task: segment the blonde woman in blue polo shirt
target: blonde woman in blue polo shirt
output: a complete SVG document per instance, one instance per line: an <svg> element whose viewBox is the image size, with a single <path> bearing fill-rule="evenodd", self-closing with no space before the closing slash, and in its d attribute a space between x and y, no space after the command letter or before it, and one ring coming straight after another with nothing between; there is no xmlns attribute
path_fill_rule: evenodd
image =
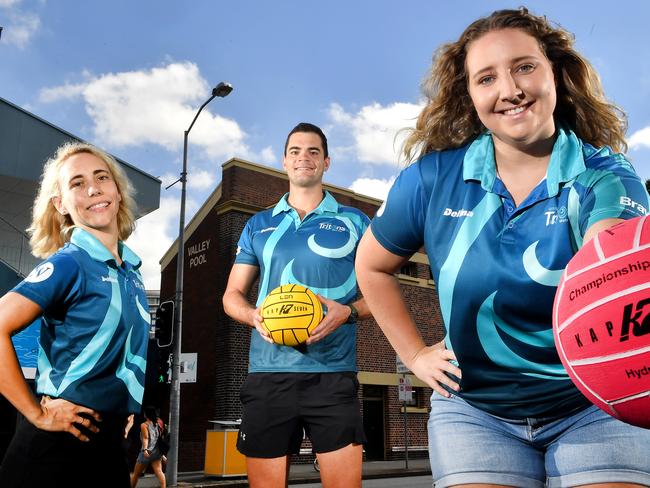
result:
<svg viewBox="0 0 650 488"><path fill-rule="evenodd" d="M124 243L134 228L132 188L118 164L107 154L88 144L70 143L59 148L55 156L46 163L40 188L34 204L32 225L29 229L33 254L46 259L25 280L0 299L0 391L27 420L20 422L0 468L0 487L26 487L38 486L65 487L97 486L116 488L129 487L129 473L121 446L127 416L140 411L143 392L149 318L143 283L139 271L141 261ZM23 378L10 337L35 320L41 323L35 397Z"/></svg>
<svg viewBox="0 0 650 488"><path fill-rule="evenodd" d="M650 431L624 424L591 405L572 384L554 349L551 315L553 300L562 270L581 244L618 221L646 214L649 199L643 184L623 155L626 122L622 113L604 98L596 71L573 47L573 36L523 8L496 12L471 24L457 41L442 46L436 53L432 70L424 86L428 100L405 146L406 157L417 155L419 159L402 172L359 245L356 267L359 285L376 320L404 363L433 389L429 426L429 451L435 487L565 487L570 486L613 487L650 486ZM446 336L444 342L427 347L406 308L392 273L424 245L437 287Z"/></svg>

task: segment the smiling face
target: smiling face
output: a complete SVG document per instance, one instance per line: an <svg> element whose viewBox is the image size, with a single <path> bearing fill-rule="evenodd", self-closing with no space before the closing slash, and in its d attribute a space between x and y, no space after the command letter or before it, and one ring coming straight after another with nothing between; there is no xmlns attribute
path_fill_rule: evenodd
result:
<svg viewBox="0 0 650 488"><path fill-rule="evenodd" d="M116 184L108 167L104 161L91 153L82 152L73 155L65 160L59 170L58 181L60 196L52 199L54 205L62 215L69 215L75 225L80 227L97 236L98 232L118 236L117 218L121 197Z"/></svg>
<svg viewBox="0 0 650 488"><path fill-rule="evenodd" d="M290 183L292 185L305 188L321 185L324 172L329 168L330 161L329 157L325 157L321 139L318 134L311 132L294 132L289 138L286 153L283 160L283 167L287 171Z"/></svg>
<svg viewBox="0 0 650 488"><path fill-rule="evenodd" d="M556 89L553 69L536 39L519 29L508 28L489 32L475 40L468 47L465 64L468 82L468 90L479 118L485 127L491 131L496 141L518 148L529 147L537 142L548 140L555 134L553 114L556 104Z"/></svg>

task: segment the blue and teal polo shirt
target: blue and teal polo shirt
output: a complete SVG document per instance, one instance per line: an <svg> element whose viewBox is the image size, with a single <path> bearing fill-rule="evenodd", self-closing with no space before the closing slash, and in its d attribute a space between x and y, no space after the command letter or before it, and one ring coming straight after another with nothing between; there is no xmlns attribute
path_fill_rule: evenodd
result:
<svg viewBox="0 0 650 488"><path fill-rule="evenodd" d="M610 218L628 219L646 214L648 207L648 193L627 159L607 148L597 149L579 140L573 132L560 129L551 156L546 176L517 207L496 172L492 137L488 132L462 148L428 154L402 172L372 223L373 234L386 250L405 257L425 246L437 288L448 348L454 351L462 371L460 396L473 405L495 415L512 418L560 415L588 403L571 382L556 353L552 330L552 307L558 281L567 263L581 245L586 230L599 220Z"/></svg>
<svg viewBox="0 0 650 488"><path fill-rule="evenodd" d="M325 196L318 207L301 219L296 211L287 202L288 193L284 195L274 208L258 213L249 219L239 239L235 263L260 267L260 275L257 306L261 304L269 292L282 284L300 284L329 299L345 304L355 300L357 295L357 285L354 264L358 242L370 223L368 217L356 208L339 205L329 192L325 192ZM271 344L263 340L255 329L252 333L249 360L249 372L329 372L356 371L356 327L349 323L341 326L322 340L308 346L297 348Z"/></svg>
<svg viewBox="0 0 650 488"><path fill-rule="evenodd" d="M142 261L121 241L118 246L123 263L120 267L111 253L91 234L80 228L75 228L68 243L38 266L13 290L39 305L42 310L36 384L37 394L61 398L105 413L126 414L140 412L144 389L147 345L150 320L145 290L139 270Z"/></svg>

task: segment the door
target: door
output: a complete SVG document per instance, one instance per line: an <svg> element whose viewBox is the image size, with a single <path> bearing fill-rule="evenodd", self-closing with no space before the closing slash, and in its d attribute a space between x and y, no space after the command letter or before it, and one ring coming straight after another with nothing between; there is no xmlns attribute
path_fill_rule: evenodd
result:
<svg viewBox="0 0 650 488"><path fill-rule="evenodd" d="M364 447L366 460L372 461L385 459L384 452L384 387L375 385L363 385L363 395L362 399L363 409L363 425L367 441Z"/></svg>

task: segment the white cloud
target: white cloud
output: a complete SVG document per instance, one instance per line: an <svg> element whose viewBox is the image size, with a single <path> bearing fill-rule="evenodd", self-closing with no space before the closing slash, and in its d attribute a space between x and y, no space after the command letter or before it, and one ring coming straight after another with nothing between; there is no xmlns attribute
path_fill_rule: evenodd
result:
<svg viewBox="0 0 650 488"><path fill-rule="evenodd" d="M396 177L392 177L387 180L386 179L364 178L359 178L354 181L350 187L351 190L355 192L383 200L385 200L391 187L392 187Z"/></svg>
<svg viewBox="0 0 650 488"><path fill-rule="evenodd" d="M199 104L206 100L211 89L193 62L178 62L146 70L104 74L78 84L70 84L42 89L40 95L41 101L49 103L78 96L83 98L87 112L93 121L95 135L100 143L120 147L154 144L175 152L182 148L184 131L188 128L196 114ZM249 148L245 141L247 135L235 121L211 112L207 106L196 121L189 136L191 148L200 147L207 157L213 159L237 156L254 160L260 156ZM218 110L219 99L212 102L212 108ZM269 156L265 149L262 156Z"/></svg>
<svg viewBox="0 0 650 488"><path fill-rule="evenodd" d="M260 151L258 161L262 164L272 164L277 162L277 160L271 146L267 146Z"/></svg>
<svg viewBox="0 0 650 488"><path fill-rule="evenodd" d="M216 182L216 173L206 170L197 170L193 171L189 171L187 181L187 185L189 189L202 191L206 190L210 190L214 189Z"/></svg>
<svg viewBox="0 0 650 488"><path fill-rule="evenodd" d="M51 103L62 100L70 100L81 96L86 86L85 84L67 84L50 88L44 88L39 93L39 101L43 103Z"/></svg>
<svg viewBox="0 0 650 488"><path fill-rule="evenodd" d="M190 169L188 170L187 183L187 189L198 191L203 193L206 190L212 191L216 187L218 173L221 169L215 169L214 171L199 169ZM181 185L178 181L180 177L180 173L166 173L158 177L161 181L161 187L163 191L170 185L175 184L174 187L180 191Z"/></svg>
<svg viewBox="0 0 650 488"><path fill-rule="evenodd" d="M3 37L3 41L10 45L14 45L21 49L25 47L40 28L41 24L39 16L33 13L13 11L9 13L8 17L9 21L4 27L2 33ZM10 0L0 0L0 7L9 8L18 3Z"/></svg>
<svg viewBox="0 0 650 488"><path fill-rule="evenodd" d="M0 0L0 8L10 8L19 3L20 3L21 0Z"/></svg>
<svg viewBox="0 0 650 488"><path fill-rule="evenodd" d="M178 232L180 208L180 196L175 197L162 197L158 209L141 218L137 222L135 231L127 241L127 245L135 251L142 260L141 272L144 280L146 289L160 290L160 261L178 236ZM199 208L198 202L189 197L186 201L186 208L185 225L187 226L196 212Z"/></svg>
<svg viewBox="0 0 650 488"><path fill-rule="evenodd" d="M178 234L179 204L178 198L161 198L160 206L157 210L145 216L138 220L135 232L128 239L127 243L141 258L143 262L141 269L146 289L160 290L160 259L169 248Z"/></svg>
<svg viewBox="0 0 650 488"><path fill-rule="evenodd" d="M650 127L646 127L633 133L628 140L628 144L631 149L637 149L644 146L650 147Z"/></svg>
<svg viewBox="0 0 650 488"><path fill-rule="evenodd" d="M338 103L331 103L327 113L334 123L350 133L353 138L353 150L359 161L375 164L397 164L400 159L399 154L405 134L400 130L409 127L413 127L416 119L423 106L422 104L401 103L397 102L384 107L377 102L363 107L355 114L348 113ZM345 153L345 147L338 150Z"/></svg>

